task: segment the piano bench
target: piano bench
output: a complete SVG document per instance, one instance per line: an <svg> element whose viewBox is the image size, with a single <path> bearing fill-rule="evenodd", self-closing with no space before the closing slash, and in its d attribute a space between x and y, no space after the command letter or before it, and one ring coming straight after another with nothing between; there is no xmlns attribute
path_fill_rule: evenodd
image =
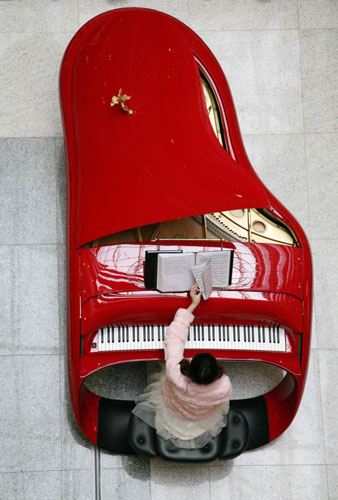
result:
<svg viewBox="0 0 338 500"><path fill-rule="evenodd" d="M97 447L105 449L116 453L127 454L135 454L135 452L129 443L128 436L128 428L131 412L135 405L134 401L119 400L113 399L109 399L101 397L98 410Z"/></svg>
<svg viewBox="0 0 338 500"><path fill-rule="evenodd" d="M209 441L206 446L202 448L191 449L175 448L169 441L165 440L156 434L155 430L133 414L131 416L129 424L129 442L134 451L139 454L151 458L157 456L164 460L179 463L204 463L213 461L217 459L231 459L236 457L246 450L249 438L249 432L247 420L243 414L237 409L230 408L228 416L228 424L219 435Z"/></svg>

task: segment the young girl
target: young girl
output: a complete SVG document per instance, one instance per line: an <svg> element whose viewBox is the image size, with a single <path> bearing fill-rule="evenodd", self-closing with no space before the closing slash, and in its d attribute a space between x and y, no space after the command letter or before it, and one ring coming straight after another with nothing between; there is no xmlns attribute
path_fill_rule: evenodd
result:
<svg viewBox="0 0 338 500"><path fill-rule="evenodd" d="M164 345L166 365L165 370L153 376L153 381L137 399L133 413L155 429L160 436L171 441L174 446L182 448L199 448L205 446L210 439L218 434L227 423L226 416L229 410L229 401L232 394L232 387L229 377L224 374L223 370L212 355L208 353L198 353L190 362L182 358L190 324L194 318L193 312L200 302L201 298L201 293L196 284L190 290L191 303L187 309L178 309L174 319L167 329Z"/></svg>

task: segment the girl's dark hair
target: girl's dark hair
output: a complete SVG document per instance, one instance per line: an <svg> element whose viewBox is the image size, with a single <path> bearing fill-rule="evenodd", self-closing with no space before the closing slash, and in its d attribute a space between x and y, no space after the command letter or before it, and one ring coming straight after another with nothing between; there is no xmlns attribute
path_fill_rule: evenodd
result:
<svg viewBox="0 0 338 500"><path fill-rule="evenodd" d="M198 384L209 384L221 377L224 371L219 365L215 357L208 353L199 353L193 357L190 363L187 359L182 359L180 363L180 369L182 374L190 378L194 382Z"/></svg>

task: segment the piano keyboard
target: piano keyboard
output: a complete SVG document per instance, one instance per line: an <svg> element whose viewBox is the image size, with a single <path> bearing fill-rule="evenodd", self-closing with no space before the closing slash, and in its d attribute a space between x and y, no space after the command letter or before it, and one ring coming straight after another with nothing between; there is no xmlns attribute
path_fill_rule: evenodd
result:
<svg viewBox="0 0 338 500"><path fill-rule="evenodd" d="M185 347L187 349L217 349L286 352L285 332L284 328L277 327L242 325L191 325ZM163 343L168 325L130 325L126 326L110 326L99 329L92 343L92 351L109 351L144 350L163 349Z"/></svg>

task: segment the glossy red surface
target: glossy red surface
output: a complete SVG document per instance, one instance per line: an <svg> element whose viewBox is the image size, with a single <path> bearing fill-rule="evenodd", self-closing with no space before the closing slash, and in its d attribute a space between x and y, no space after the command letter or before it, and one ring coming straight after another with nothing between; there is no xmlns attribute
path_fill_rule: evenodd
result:
<svg viewBox="0 0 338 500"><path fill-rule="evenodd" d="M159 221L222 210L251 207L268 208L293 229L301 248L258 244L228 243L235 251L235 269L233 283L229 290L214 292L208 302L200 306L196 321L283 324L288 330L288 349L286 353L223 351L214 354L223 359L252 360L277 364L289 372L280 385L265 396L269 413L270 441L282 433L294 418L301 399L307 372L311 330L312 278L310 250L303 230L283 205L268 191L255 174L245 153L229 88L219 65L205 44L185 25L165 14L144 9L120 9L102 14L83 26L70 43L63 60L60 75L60 95L64 126L68 179L68 360L70 395L75 416L84 434L96 444L98 398L81 385L85 377L104 366L136 360L163 359L163 351L111 353L90 353L90 341L98 327L114 322L169 321L177 308L187 305L185 294L163 294L143 289L143 256L148 244L128 244L80 250L84 243L119 230ZM210 125L204 104L197 62L209 77L218 97L229 146L229 154L220 146ZM118 107L110 107L110 100L121 88L133 98L126 103L135 112L128 116ZM198 244L175 241L171 244L195 248ZM83 355L79 354L81 333L83 338Z"/></svg>
<svg viewBox="0 0 338 500"><path fill-rule="evenodd" d="M62 66L61 81L61 97L63 104L65 125L69 142L74 152L74 167L77 171L76 225L76 245L80 246L99 237L128 228L171 219L242 206L258 207L266 205L266 195L247 161L240 161L224 151L216 138L207 115L195 52L206 67L221 74L218 64L202 41L183 24L165 15L142 9L121 9L100 16L87 23L74 38L67 49ZM117 95L119 88L132 97L128 104L135 112L130 116L117 107L110 107L112 96ZM235 112L228 97L226 109L227 119L234 121ZM231 132L231 142L236 146L237 125ZM196 196L202 184L204 188L204 197ZM219 82L227 89L226 82Z"/></svg>

